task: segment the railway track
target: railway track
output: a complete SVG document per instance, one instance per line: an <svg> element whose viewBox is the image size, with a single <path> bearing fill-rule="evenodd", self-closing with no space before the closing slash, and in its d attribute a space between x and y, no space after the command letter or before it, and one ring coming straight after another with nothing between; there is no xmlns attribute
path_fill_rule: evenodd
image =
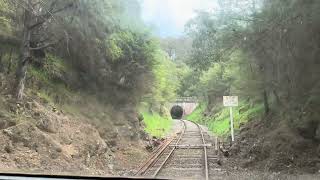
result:
<svg viewBox="0 0 320 180"><path fill-rule="evenodd" d="M212 143L212 140L208 140L210 136L205 132L202 129L198 124L188 121L184 120L180 120L182 125L182 129L175 138L167 140L163 145L158 148L153 155L140 169L136 174L138 176L157 178L191 179L210 179L211 171L217 170L218 153L217 146L218 142Z"/></svg>

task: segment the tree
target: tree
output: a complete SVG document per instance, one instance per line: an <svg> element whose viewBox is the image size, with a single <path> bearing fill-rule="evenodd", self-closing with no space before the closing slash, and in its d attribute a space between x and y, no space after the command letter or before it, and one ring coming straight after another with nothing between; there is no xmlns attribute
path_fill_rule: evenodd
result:
<svg viewBox="0 0 320 180"><path fill-rule="evenodd" d="M23 9L23 14L21 15L23 18L23 24L21 46L20 55L20 59L16 73L16 78L15 95L18 101L22 100L23 96L28 65L35 54L40 51L51 46L59 41L56 39L52 41L47 34L45 37L46 31L46 26L48 26L49 20L54 20L53 15L62 11L72 6L72 3L65 4L64 2L62 7L57 7L58 0L52 1L45 4L42 0L26 0L17 2ZM48 4L48 7L44 7L44 5Z"/></svg>
<svg viewBox="0 0 320 180"><path fill-rule="evenodd" d="M315 105L320 102L313 92L318 91L319 71L319 64L317 60L319 55L318 46L319 35L317 33L320 26L315 9L320 7L320 3L315 1L279 1L275 0L265 1L243 0L239 1L229 0L220 5L218 9L212 12L200 12L196 18L189 22L187 29L191 38L193 38L193 48L191 57L188 63L198 75L200 82L196 87L197 91L207 91L213 89L212 94L221 96L222 94L235 93L264 105L266 115L270 112L282 114L285 110L286 118L293 124L302 124L296 129L304 129L307 125L308 129L300 132L313 131L311 126L320 124L315 115L318 110ZM302 116L307 116L311 119L304 122L299 121ZM224 89L221 93L218 89ZM208 102L212 99L208 96Z"/></svg>

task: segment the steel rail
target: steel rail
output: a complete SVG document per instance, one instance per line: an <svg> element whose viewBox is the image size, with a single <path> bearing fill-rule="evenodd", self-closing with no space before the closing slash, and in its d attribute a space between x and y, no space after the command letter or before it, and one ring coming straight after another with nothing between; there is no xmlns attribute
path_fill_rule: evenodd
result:
<svg viewBox="0 0 320 180"><path fill-rule="evenodd" d="M208 162L207 149L207 147L205 146L203 146L204 153L204 157L205 171L205 179L208 180L209 178ZM205 145L206 144L203 133L202 129L199 124L192 122L195 124L196 124L199 129L201 135L202 143Z"/></svg>
<svg viewBox="0 0 320 180"><path fill-rule="evenodd" d="M154 173L153 175L154 179L159 173L166 163L176 149L176 146L174 146L165 159L157 169ZM181 122L183 122L183 130L182 130L178 139L175 144L176 145L178 145L180 141L181 140L184 133L185 133L186 128L186 124L182 119Z"/></svg>
<svg viewBox="0 0 320 180"><path fill-rule="evenodd" d="M135 176L141 175L147 171L151 166L157 162L156 160L169 145L173 140L173 138L166 140L166 142L165 142L158 148L154 151L152 155L148 160L144 162L142 166L141 165L139 169L135 174Z"/></svg>

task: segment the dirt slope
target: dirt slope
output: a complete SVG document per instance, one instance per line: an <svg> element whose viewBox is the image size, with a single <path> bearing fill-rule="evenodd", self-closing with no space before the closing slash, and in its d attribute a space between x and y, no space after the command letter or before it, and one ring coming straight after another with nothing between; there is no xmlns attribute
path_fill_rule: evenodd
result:
<svg viewBox="0 0 320 180"><path fill-rule="evenodd" d="M0 169L5 171L7 169L32 171L36 172L57 173L67 173L74 172L84 174L109 174L111 173L107 165L112 161L112 154L105 142L100 136L97 130L93 126L78 121L74 119L70 119L65 115L61 113L51 111L34 101L23 104L17 104L15 122L9 127L2 127L0 131L0 144L4 144L0 150ZM19 121L18 117L24 117L25 119ZM12 105L11 103L11 110L13 110ZM2 121L6 121L3 117Z"/></svg>
<svg viewBox="0 0 320 180"><path fill-rule="evenodd" d="M98 120L92 120L88 116L66 113L63 108L57 108L52 104L44 102L44 100L31 90L28 91L24 101L20 103L16 103L10 94L10 89L7 85L6 80L0 77L0 150L0 172L16 172L56 174L91 175L122 175L138 166L148 154L145 148L145 142L138 138L132 139L133 135L140 133L131 127L129 121L136 124L133 118L126 121L126 116L122 118L123 122L118 126L109 121L111 120L96 116L101 124L93 123ZM120 129L127 132L122 134ZM90 113L103 113L99 111ZM93 107L89 110L97 109ZM77 111L82 111L82 109L77 109Z"/></svg>
<svg viewBox="0 0 320 180"><path fill-rule="evenodd" d="M320 147L318 142L303 137L289 127L287 121L280 121L276 119L270 121L270 117L266 117L266 119L261 121L252 121L242 128L236 142L231 149L231 155L230 161L232 161L236 164L234 166L253 170L277 172L293 174L312 174L320 172L320 160L319 153Z"/></svg>

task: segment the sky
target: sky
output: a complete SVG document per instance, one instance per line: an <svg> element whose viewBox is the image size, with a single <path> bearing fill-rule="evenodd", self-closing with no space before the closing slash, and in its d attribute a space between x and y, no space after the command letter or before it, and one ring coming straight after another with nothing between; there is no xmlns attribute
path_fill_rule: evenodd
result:
<svg viewBox="0 0 320 180"><path fill-rule="evenodd" d="M143 20L155 30L155 34L164 37L178 37L184 35L184 25L191 19L196 15L195 10L211 10L217 6L216 1L214 0L142 0L142 16Z"/></svg>

